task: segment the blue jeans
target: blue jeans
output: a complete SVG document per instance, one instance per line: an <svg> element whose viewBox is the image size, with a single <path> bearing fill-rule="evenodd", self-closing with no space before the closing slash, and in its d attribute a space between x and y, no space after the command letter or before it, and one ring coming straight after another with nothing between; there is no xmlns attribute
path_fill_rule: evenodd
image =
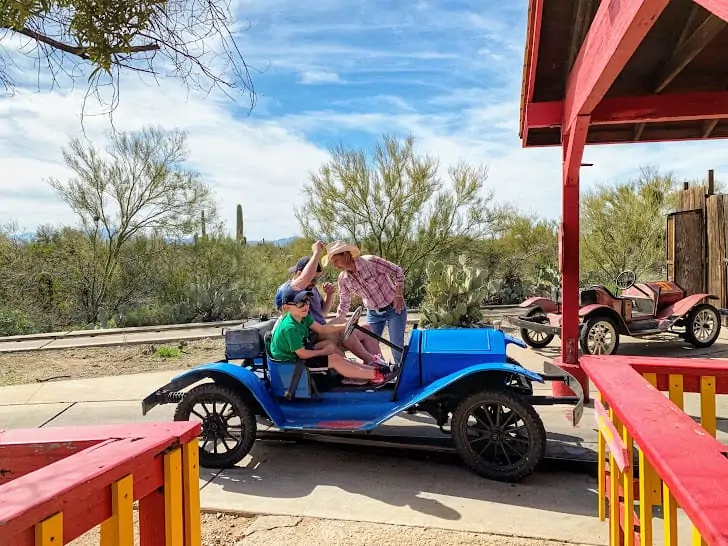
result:
<svg viewBox="0 0 728 546"><path fill-rule="evenodd" d="M399 314L392 308L385 312L380 314L372 310L367 310L366 322L371 326L372 332L381 337L386 324L388 329L389 341L400 347L404 347L405 332L407 317L407 309L406 306ZM401 352L392 348L392 352L395 362L399 362L402 356Z"/></svg>

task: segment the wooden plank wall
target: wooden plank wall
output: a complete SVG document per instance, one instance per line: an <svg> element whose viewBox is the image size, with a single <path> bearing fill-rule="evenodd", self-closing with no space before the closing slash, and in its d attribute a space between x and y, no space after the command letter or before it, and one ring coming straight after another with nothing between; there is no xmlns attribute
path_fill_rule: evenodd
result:
<svg viewBox="0 0 728 546"><path fill-rule="evenodd" d="M668 278L675 281L685 290L688 295L704 292L706 266L705 261L705 251L703 238L704 234L704 215L699 208L673 214L668 223L668 234L667 239L669 260L672 249L674 263L672 267L668 264Z"/></svg>
<svg viewBox="0 0 728 546"><path fill-rule="evenodd" d="M698 244L694 246L703 246L703 283L702 291L716 295L720 299L711 301L716 307L728 308L728 265L725 261L727 256L728 226L728 195L714 193L714 185L713 170L708 173L708 184L690 187L686 183L679 195L678 211L702 210L703 226L702 245ZM675 226L673 254L672 258L676 264L682 263L684 267L697 259L696 248L691 248L691 241L696 241L695 225L684 233L677 233L679 223ZM681 276L676 269L675 277ZM670 245L670 236L666 242ZM691 289L692 294L697 290ZM666 255L671 256L669 250Z"/></svg>
<svg viewBox="0 0 728 546"><path fill-rule="evenodd" d="M726 264L724 260L726 256L726 231L725 220L727 216L725 210L728 205L725 195L712 195L706 198L706 215L707 253L706 268L707 280L706 284L707 292L718 296L719 300L710 302L719 307L726 308L726 297L728 296L726 288Z"/></svg>

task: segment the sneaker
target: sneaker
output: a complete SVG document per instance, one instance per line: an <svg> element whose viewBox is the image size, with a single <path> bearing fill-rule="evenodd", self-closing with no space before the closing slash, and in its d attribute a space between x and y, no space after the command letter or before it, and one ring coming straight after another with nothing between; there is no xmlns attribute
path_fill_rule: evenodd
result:
<svg viewBox="0 0 728 546"><path fill-rule="evenodd" d="M375 372L375 377L371 381L372 385L380 386L384 385L391 381L395 378L395 372L390 371L386 372L381 371L378 368Z"/></svg>
<svg viewBox="0 0 728 546"><path fill-rule="evenodd" d="M369 364L371 366L375 367L379 367L379 369L385 368L390 371L392 368L391 364L387 363L382 356L378 354L373 357Z"/></svg>

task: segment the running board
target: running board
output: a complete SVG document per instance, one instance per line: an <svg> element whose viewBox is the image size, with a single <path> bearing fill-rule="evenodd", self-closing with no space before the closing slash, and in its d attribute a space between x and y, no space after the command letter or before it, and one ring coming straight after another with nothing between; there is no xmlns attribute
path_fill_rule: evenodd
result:
<svg viewBox="0 0 728 546"><path fill-rule="evenodd" d="M561 336L561 328L559 327L538 323L524 319L505 315L504 320L517 328L521 328L547 334Z"/></svg>

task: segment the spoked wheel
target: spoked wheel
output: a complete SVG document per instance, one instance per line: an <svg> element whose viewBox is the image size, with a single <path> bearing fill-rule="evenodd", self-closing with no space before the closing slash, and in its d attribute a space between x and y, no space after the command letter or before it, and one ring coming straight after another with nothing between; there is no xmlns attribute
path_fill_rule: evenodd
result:
<svg viewBox="0 0 728 546"><path fill-rule="evenodd" d="M709 304L702 304L693 308L688 315L685 321L685 339L695 347L702 348L710 346L715 342L719 335L721 327L721 321L720 316L716 308Z"/></svg>
<svg viewBox="0 0 728 546"><path fill-rule="evenodd" d="M580 334L580 345L583 353L590 355L611 355L616 353L619 345L619 334L616 323L611 317L603 316L596 316L588 319L582 328Z"/></svg>
<svg viewBox="0 0 728 546"><path fill-rule="evenodd" d="M545 348L555 338L554 334L549 334L525 328L521 328L520 331L521 337L526 344L534 348ZM549 324L549 318L539 309L534 309L526 315L527 319L536 323L543 324Z"/></svg>
<svg viewBox="0 0 728 546"><path fill-rule="evenodd" d="M532 406L516 395L502 391L483 391L472 395L460 403L453 414L451 431L456 448L464 462L470 469L483 477L497 481L512 482L519 481L532 473L545 457L546 433L542 420Z"/></svg>
<svg viewBox="0 0 728 546"><path fill-rule="evenodd" d="M254 414L247 402L241 396L230 389L214 383L200 385L188 391L175 409L174 421L202 421L202 431L198 437L200 466L207 468L226 468L234 465L245 457L252 447L256 438L257 428Z"/></svg>

